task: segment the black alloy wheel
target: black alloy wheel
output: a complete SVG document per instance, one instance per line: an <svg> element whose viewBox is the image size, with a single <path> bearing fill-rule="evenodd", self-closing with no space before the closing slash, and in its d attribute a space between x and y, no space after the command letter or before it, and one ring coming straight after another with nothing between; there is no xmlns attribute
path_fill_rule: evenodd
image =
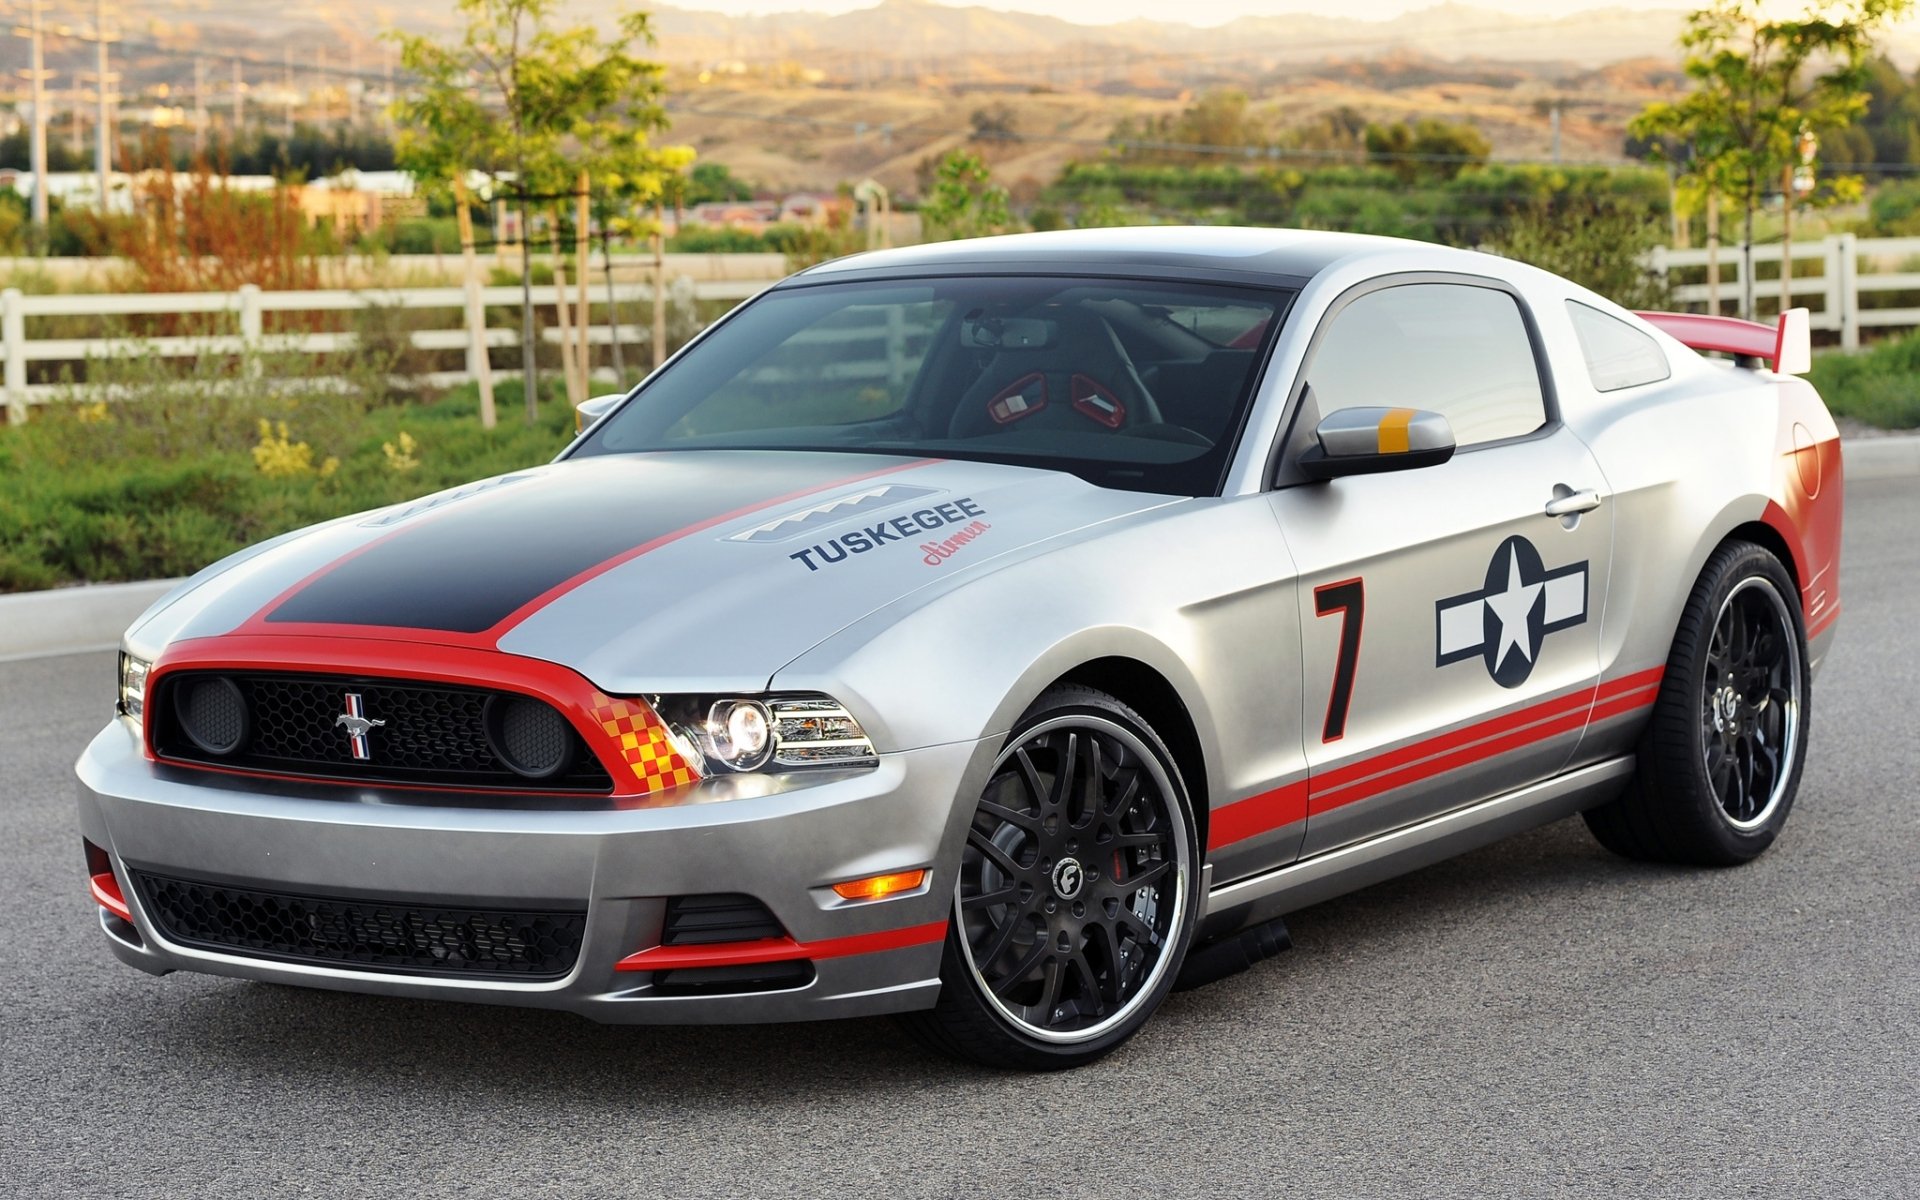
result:
<svg viewBox="0 0 1920 1200"><path fill-rule="evenodd" d="M1781 561L1769 549L1743 541L1728 541L1712 553L1683 610L1650 722L1638 749L1636 774L1619 798L1584 813L1588 826L1605 847L1631 859L1732 866L1755 858L1775 840L1793 804L1804 761L1808 729L1811 671L1797 588Z"/></svg>
<svg viewBox="0 0 1920 1200"><path fill-rule="evenodd" d="M1183 785L1171 756L1143 720L1115 699L1087 689L1063 688L1044 696L1005 742L973 811L960 857L940 1004L923 1029L940 1048L995 1065L1045 1069L1078 1065L1107 1053L1139 1028L1169 990L1190 940L1196 903L1198 844Z"/></svg>
<svg viewBox="0 0 1920 1200"><path fill-rule="evenodd" d="M1801 665L1795 624L1779 591L1762 575L1743 580L1722 604L1709 644L1701 710L1701 733L1707 775L1722 812L1735 828L1746 830L1760 827L1783 798L1784 786L1797 765Z"/></svg>

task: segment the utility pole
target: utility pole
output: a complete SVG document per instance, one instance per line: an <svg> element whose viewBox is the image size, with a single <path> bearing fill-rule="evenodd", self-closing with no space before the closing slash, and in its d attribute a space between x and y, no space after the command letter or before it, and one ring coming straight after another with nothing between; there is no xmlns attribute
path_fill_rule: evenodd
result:
<svg viewBox="0 0 1920 1200"><path fill-rule="evenodd" d="M203 157L207 122L207 112L205 102L205 60L197 55L194 61L194 153L196 160Z"/></svg>
<svg viewBox="0 0 1920 1200"><path fill-rule="evenodd" d="M325 48L321 46L316 48L317 56L313 90L309 98L310 118L316 125L324 127L326 123L325 93L328 86L327 71L327 58Z"/></svg>
<svg viewBox="0 0 1920 1200"><path fill-rule="evenodd" d="M283 46L283 71L284 117L283 130L285 142L290 145L293 137L294 121L294 97L291 46L289 43Z"/></svg>
<svg viewBox="0 0 1920 1200"><path fill-rule="evenodd" d="M229 141L236 148L242 131L244 112L244 85L241 59L235 58L231 63L232 98L231 115L231 127L228 135Z"/></svg>
<svg viewBox="0 0 1920 1200"><path fill-rule="evenodd" d="M111 87L113 79L108 67L108 46L110 39L106 26L105 0L95 0L94 37L96 45L97 111L95 164L98 183L100 210L104 213L108 206L112 152Z"/></svg>
<svg viewBox="0 0 1920 1200"><path fill-rule="evenodd" d="M14 27L14 35L30 38L30 68L24 72L30 82L30 101L32 109L30 152L30 170L35 178L31 204L31 220L43 236L48 221L47 138L47 116L45 82L52 75L44 67L42 14L49 5L49 0L25 0L30 22L26 27Z"/></svg>
<svg viewBox="0 0 1920 1200"><path fill-rule="evenodd" d="M1552 103L1551 112L1551 134L1552 142L1551 159L1554 165L1559 165L1562 161L1562 138L1561 134L1562 116L1562 107L1560 99L1556 97Z"/></svg>

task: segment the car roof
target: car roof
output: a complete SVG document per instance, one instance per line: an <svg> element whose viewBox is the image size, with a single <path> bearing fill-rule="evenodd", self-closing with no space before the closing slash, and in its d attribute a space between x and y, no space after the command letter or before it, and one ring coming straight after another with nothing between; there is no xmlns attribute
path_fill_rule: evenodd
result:
<svg viewBox="0 0 1920 1200"><path fill-rule="evenodd" d="M935 243L855 254L815 266L788 280L788 287L835 280L1002 270L1085 271L1094 273L1250 280L1297 287L1334 264L1362 255L1417 255L1430 260L1432 269L1485 269L1486 256L1408 239L1308 230L1238 227L1172 227L1158 226L1031 233Z"/></svg>

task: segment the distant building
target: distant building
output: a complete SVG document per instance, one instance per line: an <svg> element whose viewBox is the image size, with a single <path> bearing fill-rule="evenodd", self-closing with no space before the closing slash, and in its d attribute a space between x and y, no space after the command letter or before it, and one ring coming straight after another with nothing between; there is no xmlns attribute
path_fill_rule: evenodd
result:
<svg viewBox="0 0 1920 1200"><path fill-rule="evenodd" d="M291 187L297 204L311 224L330 224L337 233L364 230L424 213L424 201L416 196L412 177L401 171L348 172ZM63 207L101 209L97 175L92 172L49 172L46 177L48 199ZM106 210L130 214L136 194L149 189L160 173L151 171L138 173L110 172ZM265 193L283 185L270 175L231 175L220 178L220 186L234 192ZM24 197L31 197L36 185L32 172L0 169L0 189L11 188ZM188 172L173 173L176 192L192 186L194 176Z"/></svg>
<svg viewBox="0 0 1920 1200"><path fill-rule="evenodd" d="M685 224L731 228L757 234L776 224L824 225L830 223L837 213L850 209L850 203L839 195L821 193L797 192L780 199L757 199L749 201L712 201L692 206L685 214Z"/></svg>

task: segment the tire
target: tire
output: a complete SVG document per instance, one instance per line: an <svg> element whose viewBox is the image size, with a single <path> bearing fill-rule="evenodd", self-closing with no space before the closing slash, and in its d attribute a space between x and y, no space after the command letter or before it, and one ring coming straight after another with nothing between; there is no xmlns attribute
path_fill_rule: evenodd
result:
<svg viewBox="0 0 1920 1200"><path fill-rule="evenodd" d="M1171 989L1191 941L1198 909L1199 847L1191 803L1173 756L1143 718L1118 700L1088 688L1064 685L1047 692L1015 724L975 805L956 873L953 913L943 953L939 999L933 1009L903 1017L909 1029L937 1051L998 1068L1042 1071L1078 1067L1108 1054L1142 1027Z"/></svg>
<svg viewBox="0 0 1920 1200"><path fill-rule="evenodd" d="M1588 826L1606 849L1635 860L1721 866L1749 862L1773 843L1792 808L1804 760L1809 727L1810 668L1797 590L1781 562L1767 548L1730 540L1712 554L1683 611L1650 723L1640 742L1637 772L1622 797L1585 813Z"/></svg>

